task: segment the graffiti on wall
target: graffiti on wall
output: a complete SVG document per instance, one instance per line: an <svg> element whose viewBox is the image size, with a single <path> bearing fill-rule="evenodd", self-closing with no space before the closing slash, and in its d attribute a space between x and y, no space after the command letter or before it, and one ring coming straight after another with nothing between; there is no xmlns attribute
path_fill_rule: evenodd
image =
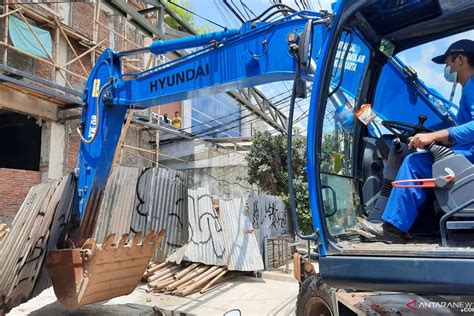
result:
<svg viewBox="0 0 474 316"><path fill-rule="evenodd" d="M247 201L248 213L252 221L254 229L258 230L261 250L263 253L263 243L266 238L287 234L289 230L289 220L284 203L279 196L263 195L259 195L257 196L250 196Z"/></svg>

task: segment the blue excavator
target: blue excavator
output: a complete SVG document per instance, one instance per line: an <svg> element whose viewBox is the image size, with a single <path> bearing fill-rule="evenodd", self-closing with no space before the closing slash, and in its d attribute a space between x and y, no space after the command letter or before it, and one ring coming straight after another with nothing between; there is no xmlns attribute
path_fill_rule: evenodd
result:
<svg viewBox="0 0 474 316"><path fill-rule="evenodd" d="M129 293L135 288L163 233L147 235L141 243L137 235L129 246L126 235L117 242L112 236L99 245L91 238L127 110L147 108L181 100L285 80L293 80L288 127L289 186L293 224L298 236L314 243L318 257L318 274L305 258L295 256L295 270L301 283L297 306L297 315L356 315L355 309L342 306L358 293L390 292L411 293L418 295L474 295L474 251L472 247L474 221L474 170L471 163L437 143L427 149L434 155L433 178L429 182L435 195L424 205L430 215L415 223L412 240L404 243L367 242L353 229L359 217L380 218L402 159L410 152L406 144L412 135L455 126L457 106L423 83L412 69L406 66L395 55L410 48L474 28L474 5L473 1L415 0L380 1L341 0L334 3L332 12L295 11L284 4L274 5L236 29L152 43L150 47L119 52L106 49L92 69L83 96L82 120L79 129L81 143L76 171L77 197L61 249L49 251L47 264L57 297L65 305L75 307ZM291 139L295 99L311 97L307 130L307 172L311 210L297 210L292 186ZM135 73L122 73L122 57L147 53L158 54L192 48L188 54L153 68ZM298 211L312 213L313 232L302 232L298 222ZM307 83L312 83L311 96L307 95ZM346 299L336 293L351 293ZM415 308L411 300L406 308ZM283 13L283 17L275 20L275 16Z"/></svg>

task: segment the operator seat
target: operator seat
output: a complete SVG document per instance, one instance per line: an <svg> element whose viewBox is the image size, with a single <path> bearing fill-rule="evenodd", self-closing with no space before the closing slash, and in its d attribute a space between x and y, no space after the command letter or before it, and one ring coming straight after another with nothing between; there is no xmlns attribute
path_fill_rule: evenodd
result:
<svg viewBox="0 0 474 316"><path fill-rule="evenodd" d="M474 165L464 156L455 153L446 147L433 143L426 149L432 154L434 161L432 168L433 179L414 179L393 181L392 186L400 188L416 187L421 188L434 188L435 196L439 206L445 214L441 218L439 223L440 227L440 232L443 246L447 246L448 232L456 230L474 230ZM418 184L407 184L414 182Z"/></svg>
<svg viewBox="0 0 474 316"><path fill-rule="evenodd" d="M440 221L440 229L443 247L447 245L447 232L450 230L461 230L474 229L474 166L466 157L456 154L451 150L446 147L437 144L433 144L428 147L429 152L433 155L434 161L432 168L433 177L435 180L435 186L434 190L437 202L445 214ZM452 220L448 221L451 217Z"/></svg>

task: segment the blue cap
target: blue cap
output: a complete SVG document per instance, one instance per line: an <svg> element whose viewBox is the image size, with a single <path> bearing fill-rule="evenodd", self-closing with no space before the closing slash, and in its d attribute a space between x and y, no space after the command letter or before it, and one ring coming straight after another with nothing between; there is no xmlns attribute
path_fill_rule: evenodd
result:
<svg viewBox="0 0 474 316"><path fill-rule="evenodd" d="M454 42L450 45L445 53L432 59L432 61L438 64L444 64L445 62L446 57L452 54L473 54L474 56L474 41L465 39Z"/></svg>

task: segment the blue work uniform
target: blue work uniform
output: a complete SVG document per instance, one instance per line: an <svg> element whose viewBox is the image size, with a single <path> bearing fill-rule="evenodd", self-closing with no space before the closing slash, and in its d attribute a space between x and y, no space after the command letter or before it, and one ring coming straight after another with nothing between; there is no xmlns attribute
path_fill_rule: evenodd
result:
<svg viewBox="0 0 474 316"><path fill-rule="evenodd" d="M391 224L401 231L406 233L413 225L418 215L418 210L422 206L426 199L426 194L425 189L419 188L393 188L382 217L383 220ZM459 110L457 114L457 121L458 125L448 129L450 141L455 144L451 148L454 152L466 156L472 163L474 160L474 75L468 79L463 87ZM404 159L397 176L397 180L432 178L432 172L433 156L428 152L416 152L409 155Z"/></svg>

